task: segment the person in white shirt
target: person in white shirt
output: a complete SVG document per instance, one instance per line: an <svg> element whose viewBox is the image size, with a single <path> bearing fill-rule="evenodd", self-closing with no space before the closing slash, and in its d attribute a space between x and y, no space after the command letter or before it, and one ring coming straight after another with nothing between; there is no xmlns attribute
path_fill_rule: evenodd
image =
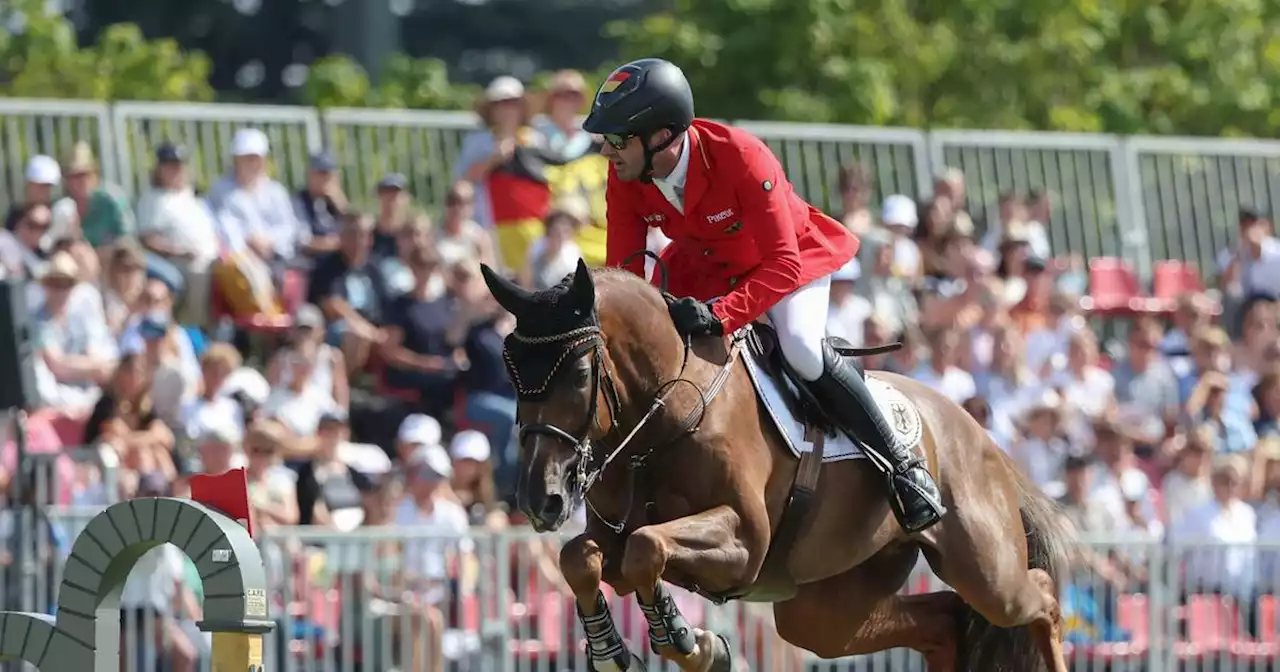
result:
<svg viewBox="0 0 1280 672"><path fill-rule="evenodd" d="M918 224L918 211L916 202L907 196L895 194L887 197L883 203L881 220L882 224L890 233L892 237L893 260L892 265L895 276L914 281L923 274L923 265L921 253L913 238Z"/></svg>
<svg viewBox="0 0 1280 672"><path fill-rule="evenodd" d="M1243 456L1227 455L1214 463L1211 478L1213 497L1210 501L1192 509L1180 520L1172 521L1171 535L1174 542L1185 547L1184 584L1189 594L1213 592L1236 597L1241 608L1250 609L1257 583L1256 515L1252 507L1241 499L1248 462Z"/></svg>
<svg viewBox="0 0 1280 672"><path fill-rule="evenodd" d="M1239 231L1237 244L1222 249L1217 258L1222 288L1229 295L1239 298L1262 294L1280 297L1280 239L1275 238L1271 222L1256 209L1246 207L1241 209L1239 217Z"/></svg>
<svg viewBox="0 0 1280 672"><path fill-rule="evenodd" d="M581 248L573 241L575 233L584 221L574 210L574 208L554 208L545 219L545 236L530 245L525 265L520 275L522 285L534 290L542 290L556 285L575 269L578 261L582 256Z"/></svg>
<svg viewBox="0 0 1280 672"><path fill-rule="evenodd" d="M259 129L245 128L235 133L231 148L235 171L214 184L207 197L216 214L225 244L233 251L250 250L259 258L278 270L295 258L298 247L309 240L309 229L297 219L292 200L286 188L267 174L266 162L269 151L268 137Z"/></svg>
<svg viewBox="0 0 1280 672"><path fill-rule="evenodd" d="M1210 501L1212 494L1210 483L1210 469L1214 435L1206 428L1198 428L1174 438L1181 445L1174 457L1173 469L1164 476L1161 486L1161 499L1164 510L1164 520L1171 524L1184 518L1188 512Z"/></svg>
<svg viewBox="0 0 1280 672"><path fill-rule="evenodd" d="M861 270L858 260L854 258L830 276L830 306L826 326L828 335L843 338L855 347L862 347L865 340L863 327L873 311L871 302L856 293L856 283L861 275Z"/></svg>
<svg viewBox="0 0 1280 672"><path fill-rule="evenodd" d="M196 196L189 182L185 169L186 154L183 148L165 142L156 151L156 162L151 187L138 202L138 218L139 232L143 246L173 264L183 273L185 287L180 316L184 323L207 326L210 301L210 267L219 256L220 246L215 219L207 203Z"/></svg>
<svg viewBox="0 0 1280 672"><path fill-rule="evenodd" d="M468 537L469 521L467 513L454 497L448 484L453 475L451 460L443 447L437 444L417 446L406 462L407 493L394 512L394 524L405 532L405 578L429 604L437 604L445 600L449 579L448 569L451 556L470 553L472 546Z"/></svg>
<svg viewBox="0 0 1280 672"><path fill-rule="evenodd" d="M976 384L971 374L957 366L960 341L959 335L954 330L940 330L932 335L929 340L931 353L928 361L920 365L911 373L911 377L937 390L958 404L976 396Z"/></svg>
<svg viewBox="0 0 1280 672"><path fill-rule="evenodd" d="M1061 431L1062 401L1058 394L1051 390L1044 390L1038 398L1028 403L1018 422L1022 437L1013 444L1011 456L1021 469L1037 486L1048 491L1060 491L1062 486L1063 464L1070 448Z"/></svg>

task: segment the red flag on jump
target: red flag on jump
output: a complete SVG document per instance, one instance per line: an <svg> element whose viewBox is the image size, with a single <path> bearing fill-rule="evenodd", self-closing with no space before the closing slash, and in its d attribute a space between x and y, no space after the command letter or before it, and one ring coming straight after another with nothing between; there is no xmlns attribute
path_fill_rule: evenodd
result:
<svg viewBox="0 0 1280 672"><path fill-rule="evenodd" d="M251 537L253 533L251 518L251 508L248 493L246 472L244 468L238 468L216 475L197 474L190 477L191 499L216 510L236 520L245 526Z"/></svg>

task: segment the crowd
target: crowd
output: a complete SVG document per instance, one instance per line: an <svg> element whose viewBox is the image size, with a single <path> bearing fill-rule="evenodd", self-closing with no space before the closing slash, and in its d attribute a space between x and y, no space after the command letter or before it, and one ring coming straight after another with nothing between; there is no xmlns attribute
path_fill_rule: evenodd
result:
<svg viewBox="0 0 1280 672"><path fill-rule="evenodd" d="M385 174L363 212L342 191L338 165L327 151L312 155L305 184L284 185L272 178L268 137L252 127L234 133L226 174L198 192L188 172L184 148L167 142L156 148L151 184L135 203L101 177L90 145L78 142L65 157L31 156L24 189L0 233L0 274L26 281L42 405L82 429L81 443L108 449L119 466L112 493L92 468L59 474L62 503L96 505L124 497L184 493L187 475L246 466L257 525L316 525L342 531L386 523L446 534L521 524L508 503L515 485L515 403L500 351L513 320L494 304L479 274L481 262L501 268L531 289L554 285L582 258L599 263L604 242L599 188L560 189L552 171L595 155L596 141L575 125L587 97L580 74L564 72L536 97L511 77L495 79L476 106L485 126L465 138L443 203L420 203L403 174ZM1004 194L986 222L969 215L963 174L953 169L939 174L928 198L888 194L874 210L870 172L852 165L839 176L844 209L835 215L863 241L857 257L833 278L828 331L861 346L903 342L901 350L866 358L866 367L910 374L965 406L1030 478L1058 501L1081 534L1230 542L1280 541L1280 364L1272 359L1280 347L1280 244L1263 212L1242 210L1238 244L1222 251L1217 292L1184 294L1168 314L1136 314L1105 322L1081 309L1089 274L1083 262L1051 246L1052 193ZM1187 564L1187 578L1203 590L1249 599L1276 588L1274 557L1238 546ZM133 608L168 613L191 582L165 552L156 552L142 586L125 593ZM1149 577L1122 555L1083 554L1081 561L1115 593L1140 591ZM425 547L411 563L424 578L445 578L445 550ZM264 333L271 347L248 348L244 332ZM504 200L519 179L526 190L517 204ZM176 670L190 657L180 646L170 652ZM422 622L440 621L425 599ZM666 240L655 229L649 247L659 251ZM547 568L554 549L534 550Z"/></svg>

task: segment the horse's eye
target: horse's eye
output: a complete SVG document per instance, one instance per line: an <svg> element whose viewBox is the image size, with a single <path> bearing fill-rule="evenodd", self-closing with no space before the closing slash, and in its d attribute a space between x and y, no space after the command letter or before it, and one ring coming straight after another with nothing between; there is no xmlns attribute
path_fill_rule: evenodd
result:
<svg viewBox="0 0 1280 672"><path fill-rule="evenodd" d="M574 370L572 378L574 387L579 390L583 390L587 389L591 381L590 372L587 368L578 368Z"/></svg>

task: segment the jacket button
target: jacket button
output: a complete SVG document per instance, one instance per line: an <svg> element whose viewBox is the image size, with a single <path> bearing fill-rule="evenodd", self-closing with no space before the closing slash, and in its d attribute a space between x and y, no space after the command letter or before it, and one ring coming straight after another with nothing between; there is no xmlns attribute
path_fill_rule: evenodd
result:
<svg viewBox="0 0 1280 672"><path fill-rule="evenodd" d="M704 249L702 252L704 257L705 256L710 256L712 252L712 250L710 249Z"/></svg>

